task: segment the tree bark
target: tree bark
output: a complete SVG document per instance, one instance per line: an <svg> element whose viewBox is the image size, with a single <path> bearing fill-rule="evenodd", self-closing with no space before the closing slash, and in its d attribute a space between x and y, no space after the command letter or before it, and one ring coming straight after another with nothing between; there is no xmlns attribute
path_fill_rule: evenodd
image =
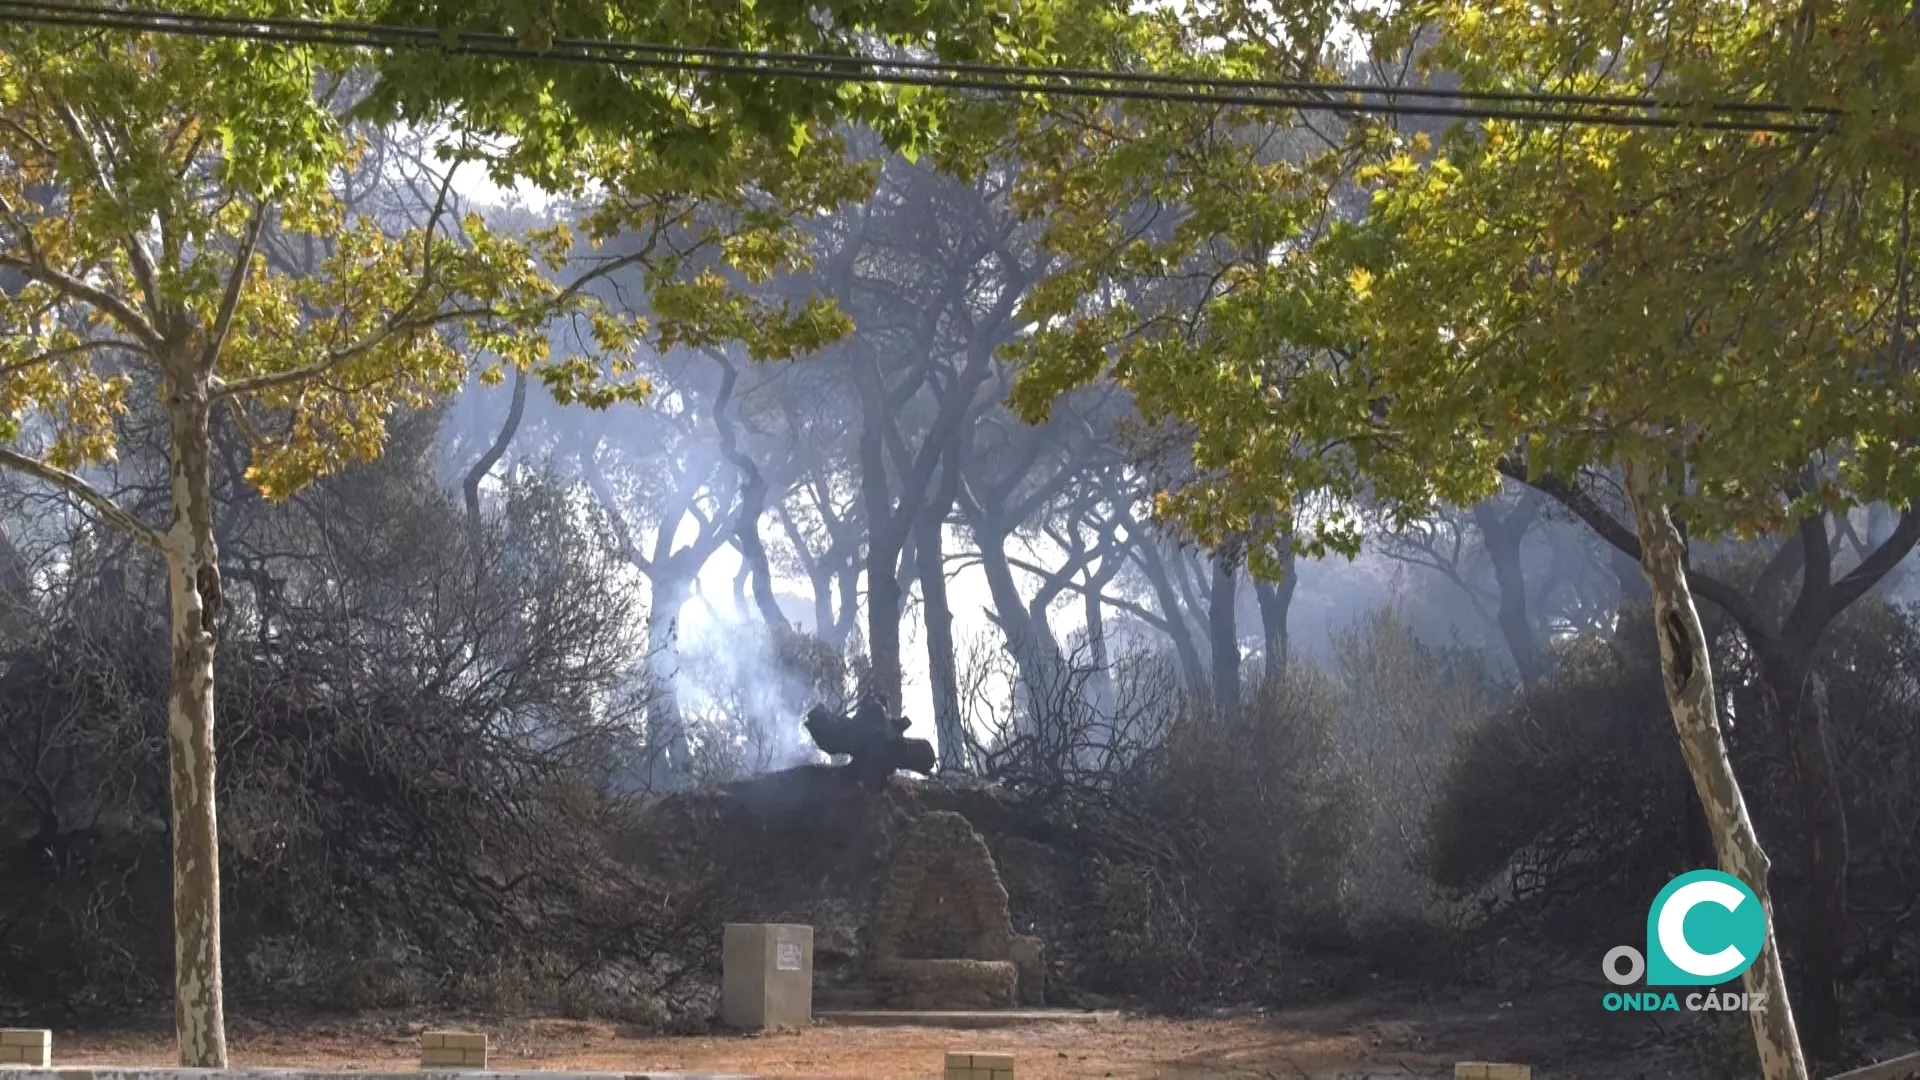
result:
<svg viewBox="0 0 1920 1080"><path fill-rule="evenodd" d="M1006 639L1020 679L1019 696L1026 704L1029 722L1036 724L1059 709L1065 688L1065 661L1050 636L1035 626L1033 614L1018 590L1004 547L1006 533L997 522L976 520L972 529L993 604L993 618Z"/></svg>
<svg viewBox="0 0 1920 1080"><path fill-rule="evenodd" d="M170 597L171 679L168 707L168 743L172 816L173 890L176 964L176 1032L181 1067L224 1069L227 1065L220 948L220 876L215 791L214 722L214 661L221 588L214 535L207 377L184 361L167 372L165 392L171 444L172 520L164 538Z"/></svg>
<svg viewBox="0 0 1920 1080"><path fill-rule="evenodd" d="M1268 581L1256 578L1254 584L1262 622L1264 675L1269 679L1284 678L1289 660L1290 645L1288 623L1291 601L1297 587L1297 557L1290 548L1283 557L1281 578L1277 581Z"/></svg>
<svg viewBox="0 0 1920 1080"><path fill-rule="evenodd" d="M882 696L889 709L898 710L902 699L903 674L901 651L900 613L904 595L898 576L898 564L902 543L874 532L870 537L866 566L868 589L868 634L867 647L870 675L870 690Z"/></svg>
<svg viewBox="0 0 1920 1080"><path fill-rule="evenodd" d="M1241 693L1241 657L1235 607L1238 585L1232 554L1223 552L1215 554L1208 608L1209 633L1212 657L1212 680L1214 704L1221 719L1228 724L1237 723L1240 717Z"/></svg>
<svg viewBox="0 0 1920 1080"><path fill-rule="evenodd" d="M738 433L728 410L738 377L738 368L722 353L710 352L721 364L723 378L712 407L714 421L721 440L721 453L740 473L740 498L734 531L736 544L742 556L742 577L750 581L753 600L770 632L776 635L792 630L774 595L770 564L760 532L760 522L765 513L769 494L769 485L758 465L739 445Z"/></svg>
<svg viewBox="0 0 1920 1080"><path fill-rule="evenodd" d="M1523 684L1535 684L1545 673L1545 663L1528 609L1526 583L1521 562L1521 546L1539 505L1541 496L1529 489L1523 489L1521 504L1504 515L1489 500L1474 507L1473 515L1491 564L1497 586L1499 601L1497 622Z"/></svg>
<svg viewBox="0 0 1920 1080"><path fill-rule="evenodd" d="M1206 672L1184 607L1173 585L1169 569L1156 541L1151 537L1143 537L1136 547L1139 564L1166 622L1166 632L1171 640L1189 692L1195 695L1202 694L1206 685Z"/></svg>
<svg viewBox="0 0 1920 1080"><path fill-rule="evenodd" d="M1842 1021L1839 992L1848 933L1847 918L1848 835L1844 799L1838 785L1826 731L1826 688L1819 674L1811 670L1813 646L1768 649L1761 657L1761 671L1781 732L1785 755L1794 776L1797 801L1808 833L1806 909L1797 944L1803 982L1800 1021L1809 1056L1832 1065L1840 1062Z"/></svg>
<svg viewBox="0 0 1920 1080"><path fill-rule="evenodd" d="M685 776L691 767L692 752L678 693L679 662L678 649L678 627L682 612L691 595L692 580L661 576L653 580L646 627L648 655L650 736L664 740L667 763L675 774Z"/></svg>
<svg viewBox="0 0 1920 1080"><path fill-rule="evenodd" d="M943 521L929 513L916 527L920 534L916 545L917 573L921 589L926 632L929 680L932 697L939 765L942 772L960 772L966 769L965 737L960 705L951 610L948 597L944 562Z"/></svg>
<svg viewBox="0 0 1920 1080"><path fill-rule="evenodd" d="M526 376L524 370L516 368L509 408L501 428L488 448L470 469L464 478L463 493L476 560L480 559L482 522L481 515L480 486L482 482L504 455L514 438L523 419L527 397Z"/></svg>
<svg viewBox="0 0 1920 1080"><path fill-rule="evenodd" d="M1768 877L1769 865L1746 806L1721 733L1711 663L1705 636L1687 581L1685 544L1668 510L1655 463L1631 457L1624 464L1625 485L1641 548L1641 567L1652 596L1665 693L1685 759L1707 815L1721 869L1742 879L1754 890L1767 916L1767 941L1758 960L1741 976L1745 992L1765 995L1764 1007L1750 1014L1762 1075L1768 1080L1804 1080L1807 1076L1775 935Z"/></svg>

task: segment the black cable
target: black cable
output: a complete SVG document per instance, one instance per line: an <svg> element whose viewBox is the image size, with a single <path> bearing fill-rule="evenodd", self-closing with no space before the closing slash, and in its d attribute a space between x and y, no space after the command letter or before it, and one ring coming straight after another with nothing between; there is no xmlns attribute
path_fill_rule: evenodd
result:
<svg viewBox="0 0 1920 1080"><path fill-rule="evenodd" d="M1684 103L1647 96L1559 93L1539 91L1487 91L1294 80L1275 80L1117 71L1082 68L1011 65L834 54L752 50L715 46L686 46L561 37L549 42L553 48L598 50L690 60L705 58L731 61L826 65L833 68L889 68L906 71L1026 78L1063 78L1157 86L1204 86L1211 89L1260 90L1291 94L1350 94L1526 104L1669 109L1685 107ZM461 40L486 39L512 44L522 54L528 52L514 36L489 32L349 22L317 23L311 20L267 16L249 17L111 7L60 0L0 0L0 8L30 11L128 15L189 19L209 26L262 27L299 32L315 28L406 36L424 43L442 44L450 34ZM1793 106L1775 102L1713 101L1702 106L1707 113L1838 115L1840 109L1823 106Z"/></svg>
<svg viewBox="0 0 1920 1080"><path fill-rule="evenodd" d="M583 63L651 71L802 79L952 89L1297 110L1658 128L1692 127L1729 132L1818 133L1820 125L1812 123L1596 113L1557 109L1522 109L1329 100L1317 94L1336 92L1413 97L1396 88L1335 84L1270 84L1314 87L1315 97L1298 91L1261 94L1143 89L1135 86L1102 87L996 78L946 77L844 69L848 67L911 67L916 70L963 70L1002 73L1025 71L1063 78L1069 70L1091 79L1176 86L1235 85L1227 81L1069 69L1019 68L807 54L758 53L579 39L557 39L540 51L529 50L519 39L507 34L401 26L204 15L169 11L141 11L39 0L0 0L0 14L25 24L104 29L347 48L433 48L450 54L513 60ZM1676 108L1650 99L1517 94L1513 99L1641 108ZM719 54L758 61L760 57L788 56L822 67L687 58ZM1473 100L1505 100L1486 92L1451 92L1414 87L1423 96ZM1747 111L1794 110L1755 103L1737 103L1728 107ZM1800 110L1834 115L1835 110Z"/></svg>

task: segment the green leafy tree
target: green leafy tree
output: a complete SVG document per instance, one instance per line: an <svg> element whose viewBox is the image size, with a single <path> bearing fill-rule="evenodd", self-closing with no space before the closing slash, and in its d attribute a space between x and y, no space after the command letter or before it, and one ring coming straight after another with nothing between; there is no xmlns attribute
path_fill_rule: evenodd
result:
<svg viewBox="0 0 1920 1080"><path fill-rule="evenodd" d="M609 36L674 44L848 51L888 43L981 60L1047 34L1045 8L990 0L942 3L712 4L651 7L586 3L369 4L324 0L288 5L232 0L175 5L226 14L390 22L513 33L528 45L526 57L478 60L432 50L365 55L310 46L94 30L0 27L0 333L0 463L56 488L158 554L169 569L172 663L168 738L173 816L177 1036L183 1066L225 1066L213 749L214 665L222 596L209 468L210 426L231 421L252 447L248 477L268 497L282 497L322 474L380 453L389 417L456 389L478 357L497 378L508 366L533 371L561 401L604 407L647 393L621 357L634 345L743 341L756 358L790 357L846 332L846 320L824 303L759 304L734 289L805 258L790 218L861 194L872 172L842 154L834 133L845 119L872 121L899 147L914 148L937 134L938 101L900 104L876 89L539 62L538 53L555 35ZM498 182L522 179L587 202L586 240L621 246L562 286L552 279L581 257L565 229L506 236L455 210L450 174L409 228L390 228L344 199L363 141L355 120L401 121L440 132L450 165L480 160ZM146 520L89 481L89 467L113 459L119 419L136 407L161 410L169 436L170 495L165 520ZM650 324L594 303L589 281L633 263L647 267ZM597 352L550 356L546 326L561 311L589 320ZM299 267L264 257L263 236L320 253Z"/></svg>
<svg viewBox="0 0 1920 1080"><path fill-rule="evenodd" d="M1655 609L1668 702L1724 868L1746 880L1769 906L1768 867L1722 741L1709 659L1688 582L1686 536L1748 535L1867 502L1907 505L1918 488L1910 223L1920 162L1920 27L1910 7L1872 0L1811 8L1720 4L1651 9L1587 0L1539 12L1462 0L1422 6L1403 21L1355 19L1368 32L1378 68L1446 71L1472 89L1655 94L1681 102L1769 99L1840 108L1805 135L1487 121L1434 138L1362 121L1335 133L1314 113L1283 121L1186 110L1126 109L1031 126L1033 202L1057 213L1054 241L1077 259L1036 302L1019 403L1035 417L1068 388L1108 373L1131 390L1144 414L1190 433L1196 475L1163 498L1162 509L1209 539L1268 529L1347 551L1359 540L1350 515L1293 513L1308 492L1378 499L1410 519L1444 502L1468 506L1493 493L1503 470L1533 479L1620 468ZM1768 1004L1752 1016L1762 1070L1769 1078L1807 1075L1776 946L1771 943L1744 979ZM1246 40L1289 41L1260 23L1207 55L1226 67L1263 54ZM1262 60L1267 76L1297 73Z"/></svg>

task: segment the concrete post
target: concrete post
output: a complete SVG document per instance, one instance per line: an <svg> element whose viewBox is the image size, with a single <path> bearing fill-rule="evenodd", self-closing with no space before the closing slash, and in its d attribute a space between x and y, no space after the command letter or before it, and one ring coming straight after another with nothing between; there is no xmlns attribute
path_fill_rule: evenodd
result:
<svg viewBox="0 0 1920 1080"><path fill-rule="evenodd" d="M750 1030L773 1030L808 1027L812 1022L813 927L804 925L778 924L727 924L723 935L722 1021L728 1027Z"/></svg>

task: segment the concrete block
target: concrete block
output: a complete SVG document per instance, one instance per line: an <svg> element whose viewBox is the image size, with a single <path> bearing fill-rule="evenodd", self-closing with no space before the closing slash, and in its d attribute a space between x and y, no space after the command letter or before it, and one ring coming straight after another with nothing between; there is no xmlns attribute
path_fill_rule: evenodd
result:
<svg viewBox="0 0 1920 1080"><path fill-rule="evenodd" d="M1531 1080L1531 1067L1523 1064L1474 1062L1460 1062L1455 1065L1455 1080Z"/></svg>
<svg viewBox="0 0 1920 1080"><path fill-rule="evenodd" d="M945 1080L1014 1080L1014 1062L1012 1054L965 1051L948 1051L945 1058Z"/></svg>
<svg viewBox="0 0 1920 1080"><path fill-rule="evenodd" d="M0 1029L0 1065L22 1065L34 1068L50 1068L52 1037L50 1029Z"/></svg>
<svg viewBox="0 0 1920 1080"><path fill-rule="evenodd" d="M809 1027L812 1022L813 927L804 925L784 924L726 924L723 940L722 1022L729 1027L748 1030L774 1030Z"/></svg>
<svg viewBox="0 0 1920 1080"><path fill-rule="evenodd" d="M429 1031L421 1035L421 1064L422 1068L485 1069L488 1063L488 1036L484 1033L471 1033L444 1031Z"/></svg>

